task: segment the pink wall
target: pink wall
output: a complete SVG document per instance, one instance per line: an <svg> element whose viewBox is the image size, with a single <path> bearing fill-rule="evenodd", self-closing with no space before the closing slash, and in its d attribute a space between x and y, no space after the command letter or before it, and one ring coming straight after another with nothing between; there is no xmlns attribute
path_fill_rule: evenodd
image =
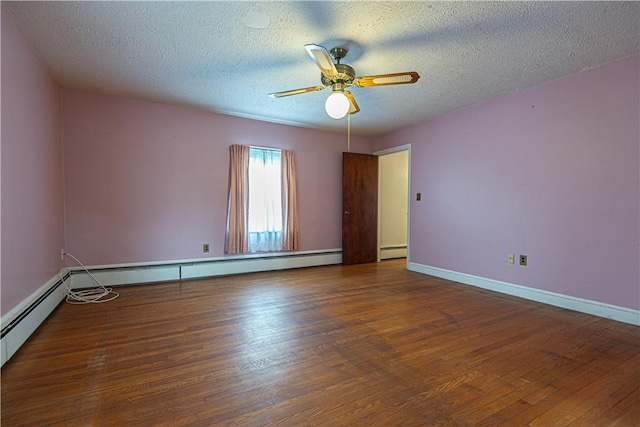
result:
<svg viewBox="0 0 640 427"><path fill-rule="evenodd" d="M635 309L640 309L640 189L639 185L640 129L640 57L636 55L443 116L376 139L375 150L412 142L412 191L423 193L423 202L411 201L411 261L427 265ZM506 256L509 252L528 255L528 267L506 264Z"/></svg>
<svg viewBox="0 0 640 427"><path fill-rule="evenodd" d="M1 311L3 315L34 292L57 274L61 268L60 249L64 247L63 230L63 192L60 90L8 14L2 6L1 11L2 60L1 67L1 228Z"/></svg>
<svg viewBox="0 0 640 427"><path fill-rule="evenodd" d="M151 102L69 90L63 90L67 230L67 249L85 263L93 265L158 261L223 256L227 199L229 146L234 143L291 149L296 150L300 207L301 251L341 248L341 153L346 150L346 134L318 131L251 120ZM371 140L355 136L352 140L353 151L371 152ZM202 254L202 243L211 243L211 253Z"/></svg>
<svg viewBox="0 0 640 427"><path fill-rule="evenodd" d="M61 266L59 251L62 246L88 264L102 264L161 261L222 255L227 194L228 146L235 143L291 148L298 154L302 250L340 248L340 195L341 153L346 147L346 135L265 123L162 104L69 90L61 92L8 15L2 11L2 104L1 199L2 315L18 304L56 274ZM636 309L640 309L640 118L640 58L635 56L452 113L376 139L353 137L353 152L369 152L412 142L412 190L424 195L422 202L411 201L411 258L413 262ZM506 253L528 254L530 266L507 265ZM62 134L64 134L65 193L63 187ZM211 243L211 254L202 254L201 243ZM65 196L67 241L64 235Z"/></svg>

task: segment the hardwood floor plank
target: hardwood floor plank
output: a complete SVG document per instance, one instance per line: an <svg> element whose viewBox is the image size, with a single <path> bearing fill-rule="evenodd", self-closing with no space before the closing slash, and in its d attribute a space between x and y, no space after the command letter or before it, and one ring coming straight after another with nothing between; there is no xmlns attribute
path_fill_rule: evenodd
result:
<svg viewBox="0 0 640 427"><path fill-rule="evenodd" d="M632 372L639 364L639 359L632 356L620 364L607 371L579 389L575 390L571 397L556 405L542 416L535 420L530 424L534 426L538 425L543 426L548 425L552 422L562 425L570 425L599 403L603 403L607 402L607 397L616 392L621 388L634 388L633 384L629 384L628 380L625 376L627 372ZM617 402L610 402L610 407Z"/></svg>
<svg viewBox="0 0 640 427"><path fill-rule="evenodd" d="M571 423L571 426L576 426L614 423L620 416L635 414L637 419L640 419L640 408L637 404L640 400L640 385L633 385L631 382L623 385L614 392L602 398L602 404L598 404L591 407L581 416Z"/></svg>
<svg viewBox="0 0 640 427"><path fill-rule="evenodd" d="M520 425L640 425L640 328L406 271L403 259L376 264L331 266L119 288L121 297L109 303L87 306L60 305L2 370L2 425L96 426L127 425L205 426L220 425L259 426L346 426L435 425L439 426Z"/></svg>

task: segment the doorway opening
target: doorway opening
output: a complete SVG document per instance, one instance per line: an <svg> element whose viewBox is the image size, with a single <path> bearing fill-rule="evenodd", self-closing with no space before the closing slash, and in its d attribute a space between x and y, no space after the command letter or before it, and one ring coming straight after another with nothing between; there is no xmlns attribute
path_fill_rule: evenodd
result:
<svg viewBox="0 0 640 427"><path fill-rule="evenodd" d="M389 259L406 258L407 266L409 262L410 218L410 166L411 144L400 146L373 153L379 157L378 192L378 252L377 257L378 261Z"/></svg>

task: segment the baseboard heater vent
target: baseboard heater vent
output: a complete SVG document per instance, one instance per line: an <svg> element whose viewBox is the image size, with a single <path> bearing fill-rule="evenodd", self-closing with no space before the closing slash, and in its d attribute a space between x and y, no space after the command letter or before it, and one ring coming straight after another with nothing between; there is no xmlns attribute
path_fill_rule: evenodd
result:
<svg viewBox="0 0 640 427"><path fill-rule="evenodd" d="M382 246L380 249L380 258L385 259L402 258L407 256L407 245L398 245L394 246Z"/></svg>
<svg viewBox="0 0 640 427"><path fill-rule="evenodd" d="M30 296L3 317L2 322L2 327L0 331L0 366L3 366L16 352L42 323L55 309L65 297L64 281L69 281L71 278L71 272L66 272L62 277L58 274L51 279Z"/></svg>
<svg viewBox="0 0 640 427"><path fill-rule="evenodd" d="M26 308L6 325L2 324L2 328L0 331L0 338L4 338L12 330L24 319L28 316L46 299L52 294L61 286L62 286L63 282L69 279L72 273L68 272L61 278L56 282L43 294L39 297Z"/></svg>
<svg viewBox="0 0 640 427"><path fill-rule="evenodd" d="M268 271L336 264L342 263L342 250L322 250L285 253L221 257L216 259L173 261L149 264L137 264L106 266L94 266L88 267L92 274L105 286L115 286L156 283L253 272ZM1 365L11 358L41 324L65 298L64 280L73 289L92 288L96 286L92 278L79 266L65 270L64 276L57 275L3 317L1 331Z"/></svg>
<svg viewBox="0 0 640 427"><path fill-rule="evenodd" d="M157 283L171 281L195 279L227 275L327 265L338 264L342 262L342 250L328 250L326 251L310 251L275 254L246 255L242 256L230 256L211 259L165 262L167 263L89 267L92 274L105 286L112 286ZM72 268L71 287L75 289L94 287L95 283L85 271L78 268Z"/></svg>

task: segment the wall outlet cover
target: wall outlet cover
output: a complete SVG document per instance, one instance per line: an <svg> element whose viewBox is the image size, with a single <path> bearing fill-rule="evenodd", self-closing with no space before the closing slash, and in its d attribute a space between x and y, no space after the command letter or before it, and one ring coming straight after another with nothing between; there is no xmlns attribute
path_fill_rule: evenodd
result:
<svg viewBox="0 0 640 427"><path fill-rule="evenodd" d="M527 266L527 255L520 255L520 259L519 264L522 266Z"/></svg>
<svg viewBox="0 0 640 427"><path fill-rule="evenodd" d="M515 254L511 253L510 253L508 254L507 255L507 262L510 264L514 264Z"/></svg>

